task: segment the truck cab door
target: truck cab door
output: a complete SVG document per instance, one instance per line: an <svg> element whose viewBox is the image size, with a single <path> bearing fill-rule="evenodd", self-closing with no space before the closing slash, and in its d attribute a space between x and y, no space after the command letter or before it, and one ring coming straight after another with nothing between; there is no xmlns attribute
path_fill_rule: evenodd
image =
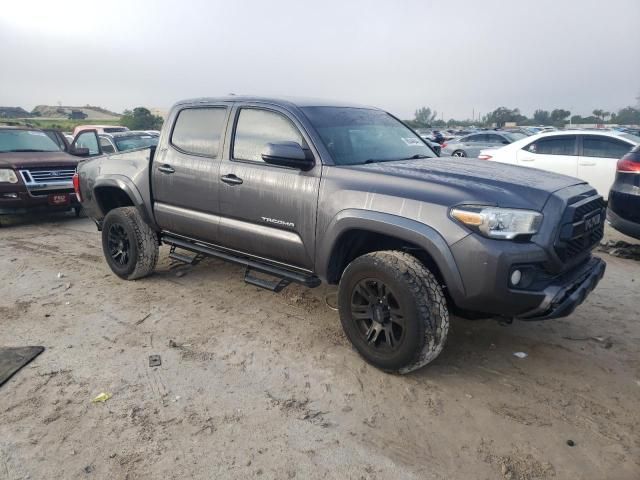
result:
<svg viewBox="0 0 640 480"><path fill-rule="evenodd" d="M308 270L312 270L315 247L315 234L318 193L322 167L317 152L313 152L310 140L299 120L289 112L279 107L248 103L235 106L232 114L234 124L232 138L222 160L220 168L220 233L223 246L251 255L290 266ZM315 165L307 171L295 168L268 164L263 161L261 155L267 143L296 142L315 158Z"/></svg>
<svg viewBox="0 0 640 480"><path fill-rule="evenodd" d="M218 173L229 113L229 106L222 104L189 106L176 112L167 120L168 124L165 129L152 164L151 174L154 203L153 208L156 221L161 229L207 242L217 243L219 239L219 201L218 197L219 181Z"/></svg>

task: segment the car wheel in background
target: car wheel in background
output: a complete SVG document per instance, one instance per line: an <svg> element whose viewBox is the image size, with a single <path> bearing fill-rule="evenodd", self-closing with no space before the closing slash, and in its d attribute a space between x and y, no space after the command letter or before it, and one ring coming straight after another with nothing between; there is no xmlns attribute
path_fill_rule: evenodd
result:
<svg viewBox="0 0 640 480"><path fill-rule="evenodd" d="M122 207L111 210L106 216L102 226L102 244L105 257L112 271L122 279L133 280L147 276L153 272L158 259L159 248L156 234L144 221L135 207Z"/></svg>
<svg viewBox="0 0 640 480"><path fill-rule="evenodd" d="M457 150L452 153L452 157L465 157L467 156L465 151L461 150Z"/></svg>
<svg viewBox="0 0 640 480"><path fill-rule="evenodd" d="M392 373L407 373L423 366L435 359L443 349L449 328L449 314L442 289L434 276L415 256L399 251L380 251L358 257L347 266L340 281L338 299L341 322L346 335L365 360L376 367Z"/></svg>

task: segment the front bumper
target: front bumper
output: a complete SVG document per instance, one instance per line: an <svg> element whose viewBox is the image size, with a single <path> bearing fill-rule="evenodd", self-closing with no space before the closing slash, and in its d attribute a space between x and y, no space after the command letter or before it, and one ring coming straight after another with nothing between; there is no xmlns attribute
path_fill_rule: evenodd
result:
<svg viewBox="0 0 640 480"><path fill-rule="evenodd" d="M636 239L640 239L640 223L635 222L624 218L620 215L619 215L610 207L607 211L607 220L612 227L622 233Z"/></svg>
<svg viewBox="0 0 640 480"><path fill-rule="evenodd" d="M592 257L588 262L555 279L544 291L544 299L537 308L516 317L522 320L542 320L565 317L569 315L582 303L603 277L607 264L600 258Z"/></svg>
<svg viewBox="0 0 640 480"><path fill-rule="evenodd" d="M549 253L538 244L493 240L472 234L452 246L451 250L462 279L464 287L464 294L456 294L450 291L457 315L470 318L491 317L514 318L532 320L550 319L569 315L582 302L603 276L606 265L601 259L592 257L590 252L586 251L576 257L571 264L557 270L555 262L551 262ZM525 271L528 267L533 274L528 286L519 288L510 285L509 280L511 273L516 268Z"/></svg>
<svg viewBox="0 0 640 480"><path fill-rule="evenodd" d="M69 195L69 203L62 205L54 205L50 204L48 195L33 195L25 190L23 191L16 189L17 198L10 198L3 195L5 193L14 193L14 192L5 191L0 191L0 215L16 215L34 213L42 213L60 211L67 211L80 205L74 192L67 189L51 193L63 193Z"/></svg>

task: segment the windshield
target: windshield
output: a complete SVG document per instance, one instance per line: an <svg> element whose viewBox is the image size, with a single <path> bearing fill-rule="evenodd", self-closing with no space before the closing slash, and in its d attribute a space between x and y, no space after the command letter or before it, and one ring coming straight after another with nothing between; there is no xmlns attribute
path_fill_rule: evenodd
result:
<svg viewBox="0 0 640 480"><path fill-rule="evenodd" d="M636 144L640 144L640 137L629 133L625 133L618 135L631 141Z"/></svg>
<svg viewBox="0 0 640 480"><path fill-rule="evenodd" d="M0 130L0 153L5 152L59 152L61 149L58 144L53 141L47 134L41 131L33 130L10 130Z"/></svg>
<svg viewBox="0 0 640 480"><path fill-rule="evenodd" d="M371 109L344 107L303 107L303 111L320 136L325 146L331 155L336 165L353 165L367 163L418 158L427 158L436 157L435 153L428 147L424 140L386 112Z"/></svg>
<svg viewBox="0 0 640 480"><path fill-rule="evenodd" d="M119 151L129 150L154 146L158 144L159 137L148 135L139 135L135 136L113 137Z"/></svg>

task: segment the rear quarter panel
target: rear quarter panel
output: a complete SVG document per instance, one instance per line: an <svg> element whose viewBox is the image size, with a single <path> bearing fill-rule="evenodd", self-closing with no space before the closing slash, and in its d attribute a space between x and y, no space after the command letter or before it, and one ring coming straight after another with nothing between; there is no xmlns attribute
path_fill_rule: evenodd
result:
<svg viewBox="0 0 640 480"><path fill-rule="evenodd" d="M116 187L124 191L131 199L136 207L140 208L147 217L146 220L153 224L154 222L151 212L151 195L149 169L153 157L154 149L147 148L98 157L80 162L77 170L79 175L82 198L82 204L86 211L88 216L100 222L106 214L96 198L96 190L102 187Z"/></svg>

